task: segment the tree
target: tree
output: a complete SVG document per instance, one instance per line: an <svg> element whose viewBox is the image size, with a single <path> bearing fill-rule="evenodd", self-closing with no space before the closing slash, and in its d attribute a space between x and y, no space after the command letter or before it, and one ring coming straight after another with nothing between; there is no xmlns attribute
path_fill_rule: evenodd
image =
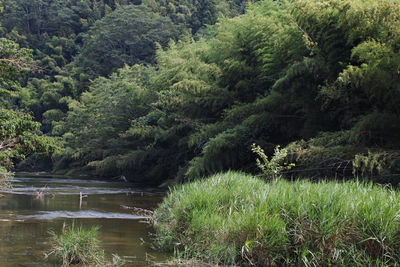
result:
<svg viewBox="0 0 400 267"><path fill-rule="evenodd" d="M18 44L10 40L4 38L0 38L0 104L7 105L7 101L12 97L17 96L17 92L20 87L17 79L19 75L19 70L26 70L32 67L31 63L32 61L32 51L24 48L20 49Z"/></svg>
<svg viewBox="0 0 400 267"><path fill-rule="evenodd" d="M182 32L182 29L176 25L167 17L161 16L151 11L151 9L143 5L138 6L134 5L128 5L118 9L102 19L96 22L89 32L84 41L82 52L76 61L77 65L82 67L84 71L92 77L106 76L118 68L120 68L125 64L131 65L139 63L153 63L157 43L163 46L167 45L170 39L177 39Z"/></svg>
<svg viewBox="0 0 400 267"><path fill-rule="evenodd" d="M75 100L69 100L69 111L66 118L55 123L53 130L53 135L63 136L64 141L68 144L68 149L65 154L60 157L58 161L60 163L59 168L63 167L61 163L75 160L75 167L84 167L88 165L95 166L96 174L109 175L116 175L121 171L115 161L106 166L100 162L106 158L115 158L116 155L120 155L126 153L131 147L127 142L124 135L134 121L144 115L148 113L150 109L149 105L155 97L155 93L148 87L149 80L154 71L152 67L147 67L140 65L135 65L131 67L126 66L110 76L109 78L101 77L94 80L88 91L83 93L79 101ZM113 171L108 170L109 166Z"/></svg>
<svg viewBox="0 0 400 267"><path fill-rule="evenodd" d="M36 152L51 153L57 149L54 139L47 137L41 135L39 130L40 124L33 121L31 116L22 112L9 109L12 106L10 100L18 95L16 90L19 86L17 79L20 70L26 69L31 67L30 62L32 58L29 50L25 49L19 49L18 45L10 40L0 39L0 87L1 91L0 98L1 102L0 111L0 178L4 179L10 177L8 172L13 166L13 159L18 158L23 158L28 154Z"/></svg>

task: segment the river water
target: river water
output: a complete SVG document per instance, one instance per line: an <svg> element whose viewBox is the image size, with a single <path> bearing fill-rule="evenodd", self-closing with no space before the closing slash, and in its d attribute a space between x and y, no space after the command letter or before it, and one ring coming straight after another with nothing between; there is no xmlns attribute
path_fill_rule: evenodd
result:
<svg viewBox="0 0 400 267"><path fill-rule="evenodd" d="M61 266L54 258L45 259L44 253L50 251L49 230L60 233L64 223L71 225L73 221L76 226L82 225L85 229L95 225L100 226L99 237L102 247L107 255L117 254L129 262L124 266L149 266L149 262L161 262L167 259L168 255L156 251L151 247L152 226L145 222L145 217L133 212L129 207L148 209L154 209L163 198L164 193L158 189L150 188L143 188L122 182L110 182L88 179L72 179L48 177L29 177L23 176L14 178L12 184L12 189L0 192L0 266ZM83 196L81 201L80 194Z"/></svg>

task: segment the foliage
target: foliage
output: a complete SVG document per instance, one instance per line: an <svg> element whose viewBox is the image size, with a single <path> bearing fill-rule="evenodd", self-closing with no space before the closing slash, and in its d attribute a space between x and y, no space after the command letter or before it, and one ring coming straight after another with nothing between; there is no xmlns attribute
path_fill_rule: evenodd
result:
<svg viewBox="0 0 400 267"><path fill-rule="evenodd" d="M10 181L12 177L12 173L11 173L5 168L1 166L0 167L0 188L8 188L12 185L10 185Z"/></svg>
<svg viewBox="0 0 400 267"><path fill-rule="evenodd" d="M206 25L214 25L220 15L231 17L243 13L248 2L252 2L253 1L241 0L240 1L232 0L219 1L213 0L198 0L200 1L178 0L159 1L151 0L145 0L144 2L152 8L156 12L169 17L176 23L182 23L186 25L190 28L193 34L203 30Z"/></svg>
<svg viewBox="0 0 400 267"><path fill-rule="evenodd" d="M381 147L376 147L370 148L360 145L358 138L353 132L349 131L326 132L322 133L306 141L302 140L289 143L285 148L287 151L287 155L283 160L289 162L294 162L295 166L290 170L283 171L281 174L288 177L307 177L311 178L324 177L345 179L352 178L370 180L381 183L390 183L396 186L399 182L398 176L399 172L399 154L398 150L388 149Z"/></svg>
<svg viewBox="0 0 400 267"><path fill-rule="evenodd" d="M299 177L317 177L344 178L353 177L352 170L352 161L357 153L363 153L366 149L365 147L358 145L358 143L352 139L352 135L350 131L339 131L337 132L326 132L318 134L317 136L306 141L302 140L290 143L284 148L289 152L285 160L295 163L295 167L289 171L283 172L284 175L287 175Z"/></svg>
<svg viewBox="0 0 400 267"><path fill-rule="evenodd" d="M4 0L1 4L3 13L0 13L0 37L5 37L16 42L22 47L30 47L34 52L35 63L40 71L33 74L28 74L23 80L23 97L19 104L33 112L35 119L45 124L42 129L45 133L49 133L54 125L42 116L49 110L57 110L64 113L67 111L66 98L71 97L78 100L81 93L87 90L91 79L96 78L100 75L108 75L113 71L125 64L154 62L155 42L166 45L170 38L177 39L181 33L191 31L191 25L188 21L197 20L196 27L204 27L205 23L214 24L219 16L223 14L230 16L242 11L247 1L218 1L186 2L126 0L70 0L66 1L20 0ZM208 8L217 12L205 12Z"/></svg>
<svg viewBox="0 0 400 267"><path fill-rule="evenodd" d="M207 179L175 187L154 214L158 245L165 249L177 249L182 257L201 260L215 264L232 265L285 266L313 265L354 266L397 265L400 260L398 253L399 223L398 213L400 196L397 192L386 187L352 181L343 183L322 181L315 183L304 180L292 182L280 179L267 183L244 173L228 172L215 175Z"/></svg>
<svg viewBox="0 0 400 267"><path fill-rule="evenodd" d="M397 183L398 179L399 178L395 177L399 175L400 167L400 156L399 152L395 151L378 151L374 152L368 151L368 154L357 154L352 162L353 166L353 175L363 177L368 177L373 180L377 180L382 179L392 181L392 183Z"/></svg>
<svg viewBox="0 0 400 267"><path fill-rule="evenodd" d="M39 131L40 123L33 121L32 117L25 113L11 109L13 100L18 96L18 92L19 84L17 78L20 70L30 69L31 51L27 49L20 49L16 43L6 39L0 39L0 118L0 161L1 183L11 175L6 171L13 167L13 159L19 158L23 158L28 154L36 152L45 153L49 154L58 149L55 139L43 136Z"/></svg>
<svg viewBox="0 0 400 267"><path fill-rule="evenodd" d="M46 1L6 0L0 20L3 24L2 33L22 45L33 47L36 63L45 70L23 78L17 106L31 111L35 119L43 123L41 131L63 137L66 150L56 159L55 170L84 171L104 176L136 174L146 181L158 183L165 179L190 180L217 172L232 169L256 172L251 144L256 143L263 147L266 156L272 156L277 145L297 144L298 151L289 152L287 157L298 157L295 169L280 171L295 175L301 170L305 176L352 176L352 164L356 154L364 155L368 152L397 151L400 147L398 135L400 121L398 84L399 40L398 0L386 0L378 4L371 0L329 0L247 1L121 1ZM62 10L57 16L49 16L57 9ZM49 17L51 26L43 27ZM146 71L146 82L141 80Z"/></svg>
<svg viewBox="0 0 400 267"><path fill-rule="evenodd" d="M106 76L118 68L122 68L125 63L130 65L143 62L150 63L153 61L156 43L165 46L170 39L177 39L181 31L168 17L161 16L153 13L151 9L145 6L128 5L120 8L95 23L90 29L87 35L84 39L84 45L80 54L76 62L77 66L82 66L83 70L91 77Z"/></svg>
<svg viewBox="0 0 400 267"><path fill-rule="evenodd" d="M116 158L115 155L129 153L132 145L128 143L128 137L125 133L136 120L148 113L151 108L149 105L155 98L155 93L148 89L149 78L153 72L153 68L137 65L130 67L126 67L113 74L108 78L101 77L93 81L88 91L83 93L81 97L81 101L69 100L69 111L66 118L54 124L53 133L58 135L62 135L65 142L69 144L70 150L59 156L59 161L78 160L95 168L96 174L109 175L118 175L119 169L129 172L129 168L125 170L127 166L121 160L117 162L111 160ZM106 166L109 161L111 170ZM108 99L106 104L103 99Z"/></svg>
<svg viewBox="0 0 400 267"><path fill-rule="evenodd" d="M38 135L39 133L39 123L33 121L29 115L11 110L4 109L0 109L0 155L1 165L11 167L12 164L11 159L15 157L23 158L26 154L36 152L35 151L49 153L53 152L56 148L54 140L50 138Z"/></svg>
<svg viewBox="0 0 400 267"><path fill-rule="evenodd" d="M7 100L18 95L19 84L17 79L19 75L19 71L24 70L31 69L32 51L28 49L24 48L20 48L18 44L10 40L4 38L0 38L0 104L5 106Z"/></svg>
<svg viewBox="0 0 400 267"><path fill-rule="evenodd" d="M5 171L13 168L13 159L23 159L28 155L34 153L38 153L45 156L59 150L56 139L41 135L39 128L40 124L33 121L31 116L24 113L19 112L2 108L0 108L0 165L2 176L6 177L10 175Z"/></svg>
<svg viewBox="0 0 400 267"><path fill-rule="evenodd" d="M260 157L256 159L257 167L261 169L262 173L268 177L275 178L275 179L280 175L282 171L289 170L296 165L293 163L288 164L283 162L287 156L288 152L286 148L280 149L279 145L275 148L273 158L272 156L270 160L264 152L264 150L259 146L255 144L252 144L251 151L255 153Z"/></svg>

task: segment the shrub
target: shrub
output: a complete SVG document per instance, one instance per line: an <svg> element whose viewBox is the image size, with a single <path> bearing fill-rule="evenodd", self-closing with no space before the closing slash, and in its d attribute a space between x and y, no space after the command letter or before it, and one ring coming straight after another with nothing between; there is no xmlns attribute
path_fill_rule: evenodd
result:
<svg viewBox="0 0 400 267"><path fill-rule="evenodd" d="M383 266L400 264L400 256L398 252L400 248L400 197L399 193L386 187L357 181L343 182L322 181L315 183L305 180L290 182L283 179L276 179L269 183L246 174L233 172L215 175L206 180L198 181L173 188L168 196L154 214L154 223L157 230L157 243L164 249L175 249L185 258L201 260L219 264L228 264L270 266L331 266Z"/></svg>
<svg viewBox="0 0 400 267"><path fill-rule="evenodd" d="M342 132L321 133L316 137L312 138L307 141L302 140L293 142L287 145L282 151L286 152L280 162L295 162L295 167L290 170L281 170L280 175L299 177L314 177L319 178L321 177L354 179L354 177L379 183L389 183L396 186L400 181L399 179L400 165L400 151L381 147L368 147L355 143L351 131L344 131Z"/></svg>
<svg viewBox="0 0 400 267"><path fill-rule="evenodd" d="M256 153L259 157L256 161L258 168L262 171L264 175L270 178L276 178L282 171L289 170L296 165L292 163L288 164L284 161L287 156L287 149L280 149L280 146L275 147L274 151L274 155L269 159L262 148L256 144L252 144L252 152Z"/></svg>
<svg viewBox="0 0 400 267"><path fill-rule="evenodd" d="M5 168L1 166L0 167L0 189L4 188L8 188L12 186L11 185L10 182L12 177L12 173L10 172Z"/></svg>
<svg viewBox="0 0 400 267"><path fill-rule="evenodd" d="M99 227L94 226L87 230L86 230L81 226L77 228L74 223L69 227L64 224L61 234L59 235L52 231L50 232L52 243L52 249L46 256L53 254L58 258L62 259L63 266L69 266L72 264L80 264L87 265L104 266L105 260L104 251L99 247L98 232Z"/></svg>
<svg viewBox="0 0 400 267"><path fill-rule="evenodd" d="M398 184L398 177L400 169L400 153L397 151L378 151L374 152L368 151L368 154L356 154L353 163L353 171L354 175L359 176L368 177L374 180L389 182L394 184Z"/></svg>

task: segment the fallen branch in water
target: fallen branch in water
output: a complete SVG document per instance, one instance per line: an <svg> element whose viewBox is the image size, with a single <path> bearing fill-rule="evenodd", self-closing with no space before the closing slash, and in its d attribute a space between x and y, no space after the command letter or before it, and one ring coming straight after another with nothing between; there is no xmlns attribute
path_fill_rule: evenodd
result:
<svg viewBox="0 0 400 267"><path fill-rule="evenodd" d="M55 196L55 194L50 192L48 187L46 184L45 186L40 189L41 190L36 190L34 193L35 199L39 199L39 200L43 199L45 194L47 193L51 195L52 198L56 197Z"/></svg>

